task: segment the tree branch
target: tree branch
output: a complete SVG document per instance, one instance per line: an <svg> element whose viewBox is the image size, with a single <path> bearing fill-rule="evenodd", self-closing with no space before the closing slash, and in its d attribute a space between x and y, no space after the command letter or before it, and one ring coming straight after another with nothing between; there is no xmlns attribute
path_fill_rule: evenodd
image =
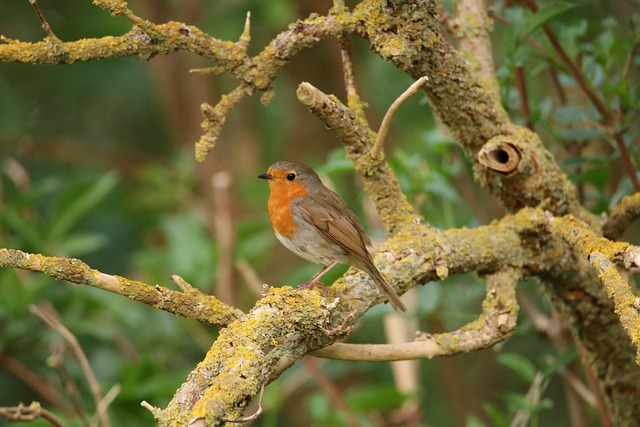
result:
<svg viewBox="0 0 640 427"><path fill-rule="evenodd" d="M191 292L179 292L157 286L153 286L127 279L123 277L105 274L93 269L78 259L60 258L27 253L13 249L0 249L0 267L18 268L43 273L56 279L93 287L112 292L186 318L192 318L201 322L214 325L224 326L242 315L241 311L225 304L213 296L203 294L195 290Z"/></svg>
<svg viewBox="0 0 640 427"><path fill-rule="evenodd" d="M343 143L356 169L364 180L365 188L375 205L381 220L388 234L393 234L402 227L419 220L406 197L402 192L393 172L383 158L374 160L368 155L375 139L375 134L361 116L354 110L341 103L335 96L325 94L310 84L303 81L299 86L296 93L299 101L306 106L335 134L339 141Z"/></svg>
<svg viewBox="0 0 640 427"><path fill-rule="evenodd" d="M256 394L261 384L271 381L304 355L334 343L341 336L348 333L358 319L373 305L382 301L384 297L364 273L351 269L322 295L316 290L298 290L287 287L270 289L248 314L224 329L204 359L179 389L167 408L153 412L161 426L175 426L200 421L207 425L218 425L221 418L238 418L251 397ZM546 229L545 217L540 210L527 209L489 225L472 229L438 231L418 224L404 228L387 240L375 260L378 267L389 280L390 285L400 292L420 284L468 271L496 271L507 268L493 276L489 273L488 282L497 289L495 296L492 291L483 307L485 315L461 330L460 335L444 334L438 344L449 351L458 346L474 346L486 339L503 339L512 326L517 308L510 302L513 288L508 285L515 271L532 271L540 268L549 269L564 257L570 262L570 253L562 254L563 241L551 239L542 251L532 247L529 239L523 237ZM325 330L337 330L332 334L325 334Z"/></svg>
<svg viewBox="0 0 640 427"><path fill-rule="evenodd" d="M613 300L615 311L619 318L622 325L636 348L636 363L640 366L640 316L640 298L636 297L631 287L618 272L614 263L622 264L625 268L640 267L640 247L635 247L627 243L619 242L612 242L604 238L598 237L583 223L570 216L559 218L550 218L551 226L554 232L583 254L595 269L601 282L606 288L609 298Z"/></svg>
<svg viewBox="0 0 640 427"><path fill-rule="evenodd" d="M611 239L617 239L621 237L631 223L640 217L640 191L634 194L626 196L612 209L608 217L602 227L604 236Z"/></svg>
<svg viewBox="0 0 640 427"><path fill-rule="evenodd" d="M337 343L311 353L313 356L340 360L376 362L432 358L439 356L447 356L474 351L490 347L508 338L516 325L518 306L515 296L515 289L521 277L521 270L507 268L487 276L487 289L486 296L482 304L482 312L477 319L452 332L435 334L429 334L419 331L414 342L398 344L359 344Z"/></svg>

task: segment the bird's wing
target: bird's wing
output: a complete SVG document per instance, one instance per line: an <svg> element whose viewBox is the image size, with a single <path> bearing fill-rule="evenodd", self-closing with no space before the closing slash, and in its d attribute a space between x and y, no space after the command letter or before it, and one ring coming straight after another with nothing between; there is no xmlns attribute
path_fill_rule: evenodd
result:
<svg viewBox="0 0 640 427"><path fill-rule="evenodd" d="M366 235L363 228L358 219L337 194L328 191L323 193L322 198L308 196L301 201L299 205L304 219L311 224L328 240L337 244L366 264L372 263L370 254L367 250L366 245L371 243Z"/></svg>

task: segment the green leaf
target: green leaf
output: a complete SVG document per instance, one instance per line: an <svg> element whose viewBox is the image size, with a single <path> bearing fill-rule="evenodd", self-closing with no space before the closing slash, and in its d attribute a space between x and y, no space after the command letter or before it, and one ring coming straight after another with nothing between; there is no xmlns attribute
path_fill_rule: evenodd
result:
<svg viewBox="0 0 640 427"><path fill-rule="evenodd" d="M569 124L583 121L589 118L587 112L584 108L572 105L567 105L565 106L561 106L556 109L553 115L554 119L559 122L565 124Z"/></svg>
<svg viewBox="0 0 640 427"><path fill-rule="evenodd" d="M607 164L608 160L606 156L569 156L561 160L561 164L563 168L572 168L586 166L599 166Z"/></svg>
<svg viewBox="0 0 640 427"><path fill-rule="evenodd" d="M510 411L514 413L518 411L522 411L529 414L533 414L535 410L535 407L531 401L524 395L512 393L504 395L504 399L507 403Z"/></svg>
<svg viewBox="0 0 640 427"><path fill-rule="evenodd" d="M406 397L399 392L395 386L387 384L379 384L377 385L368 385L359 387L355 387L347 392L346 399L350 407L364 411L368 411L375 410L382 411L394 409L401 406Z"/></svg>
<svg viewBox="0 0 640 427"><path fill-rule="evenodd" d="M473 416L470 416L467 420L467 422L465 427L488 427L482 421L477 418Z"/></svg>
<svg viewBox="0 0 640 427"><path fill-rule="evenodd" d="M50 233L50 237L55 240L63 237L73 226L81 218L104 199L114 188L118 181L118 177L115 172L109 172L93 183L89 189L83 194L71 200L64 208L59 217L53 223Z"/></svg>
<svg viewBox="0 0 640 427"><path fill-rule="evenodd" d="M351 161L346 157L346 152L343 148L339 148L331 151L327 157L327 161L322 165L316 168L319 174L334 175L345 173L353 173L355 169Z"/></svg>
<svg viewBox="0 0 640 427"><path fill-rule="evenodd" d="M602 132L601 130L594 128L563 128L555 131L555 136L559 139L565 141L585 140L586 139L597 138L601 136Z"/></svg>
<svg viewBox="0 0 640 427"><path fill-rule="evenodd" d="M497 427L505 426L509 426L509 420L501 412L496 406L489 403L483 403L483 409L490 419L492 423L491 425Z"/></svg>
<svg viewBox="0 0 640 427"><path fill-rule="evenodd" d="M510 369L524 381L529 384L533 382L536 370L533 364L526 358L517 354L508 353L498 355L497 359L499 363Z"/></svg>
<svg viewBox="0 0 640 427"><path fill-rule="evenodd" d="M592 184L601 190L607 185L611 178L611 171L609 167L593 167L595 168L590 168L584 171L579 174L572 175L573 180L577 182L584 182Z"/></svg>
<svg viewBox="0 0 640 427"><path fill-rule="evenodd" d="M106 246L108 239L104 234L96 233L78 233L67 236L61 243L62 250L66 254L73 257L79 257L96 251Z"/></svg>
<svg viewBox="0 0 640 427"><path fill-rule="evenodd" d="M545 4L528 20L527 27L522 37L525 37L530 34L556 17L576 7L576 4L561 1L558 1Z"/></svg>

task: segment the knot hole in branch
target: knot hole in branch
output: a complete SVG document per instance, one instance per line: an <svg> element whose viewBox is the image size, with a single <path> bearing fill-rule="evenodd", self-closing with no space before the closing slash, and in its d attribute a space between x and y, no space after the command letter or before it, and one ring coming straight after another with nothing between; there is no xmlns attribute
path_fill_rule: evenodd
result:
<svg viewBox="0 0 640 427"><path fill-rule="evenodd" d="M478 154L478 161L484 166L496 172L509 176L515 174L519 169L522 159L522 154L518 147L510 141L503 139L505 137L499 136L491 139L481 148Z"/></svg>

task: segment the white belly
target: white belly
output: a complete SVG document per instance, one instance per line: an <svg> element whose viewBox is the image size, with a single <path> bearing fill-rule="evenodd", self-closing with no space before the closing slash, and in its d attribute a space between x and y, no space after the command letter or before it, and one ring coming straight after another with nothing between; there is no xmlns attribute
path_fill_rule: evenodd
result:
<svg viewBox="0 0 640 427"><path fill-rule="evenodd" d="M336 245L329 242L315 231L303 231L300 227L296 231L298 241L305 242L309 242L314 241L313 245L309 243L298 244L294 244L293 241L283 236L276 232L275 235L280 242L291 251L300 257L310 262L324 265L328 265L335 261L348 265L348 254Z"/></svg>

